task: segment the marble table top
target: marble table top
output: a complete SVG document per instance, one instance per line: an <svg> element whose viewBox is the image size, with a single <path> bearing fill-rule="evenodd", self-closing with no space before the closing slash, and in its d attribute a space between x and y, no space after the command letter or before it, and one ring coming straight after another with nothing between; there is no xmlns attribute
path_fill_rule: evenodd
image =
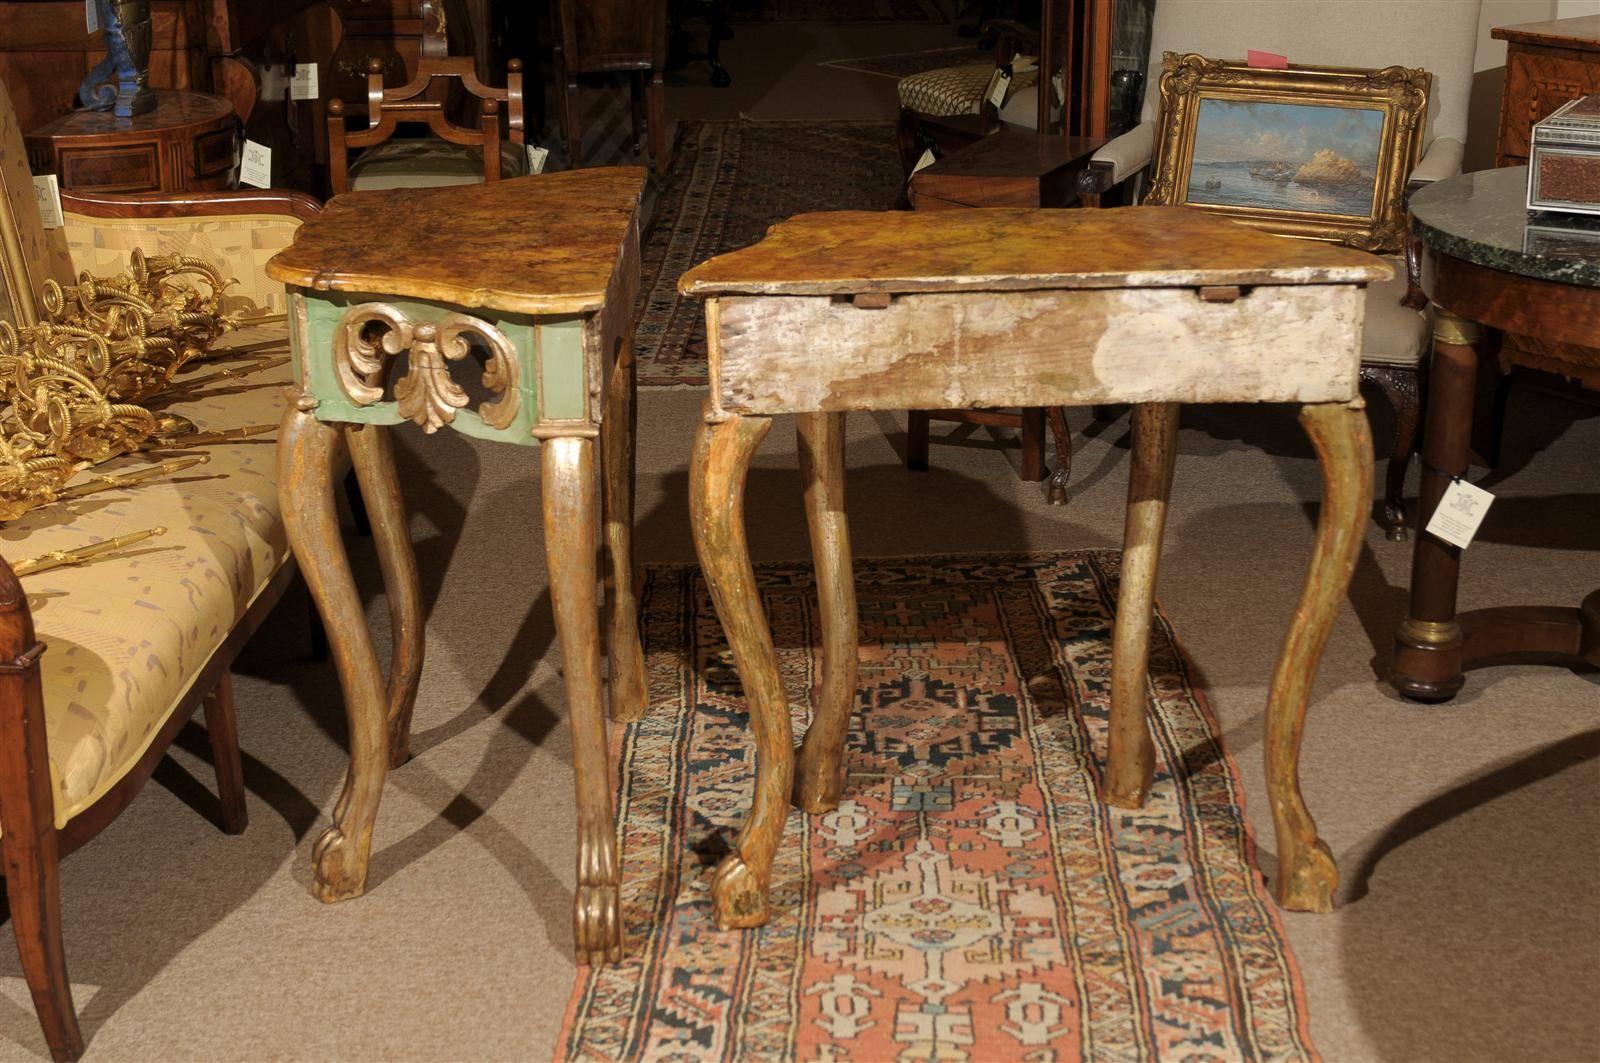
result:
<svg viewBox="0 0 1600 1063"><path fill-rule="evenodd" d="M1415 234L1434 251L1484 267L1536 278L1587 287L1600 287L1600 217L1537 212L1530 214L1526 208L1527 166L1518 166L1476 172L1438 181L1412 194L1409 204Z"/></svg>

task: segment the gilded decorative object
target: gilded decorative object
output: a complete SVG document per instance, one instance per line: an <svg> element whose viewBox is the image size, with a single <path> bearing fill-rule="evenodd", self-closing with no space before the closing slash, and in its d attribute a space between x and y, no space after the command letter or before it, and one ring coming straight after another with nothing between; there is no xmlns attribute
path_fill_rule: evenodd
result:
<svg viewBox="0 0 1600 1063"><path fill-rule="evenodd" d="M1369 251L1397 252L1405 238L1405 181L1418 159L1431 79L1425 70L1393 66L1377 70L1299 67L1282 70L1251 68L1239 62L1165 53L1160 85L1161 103L1152 185L1146 203L1196 207L1282 235L1334 241ZM1246 140L1234 116L1246 117L1254 139Z"/></svg>
<svg viewBox="0 0 1600 1063"><path fill-rule="evenodd" d="M165 534L167 529L161 525L153 528L100 541L78 549L69 551L57 550L37 557L25 559L11 566L18 578L52 569L84 563L98 557Z"/></svg>
<svg viewBox="0 0 1600 1063"><path fill-rule="evenodd" d="M478 416L491 428L504 429L513 422L520 406L518 352L511 340L495 324L453 311L432 322L413 322L397 306L368 302L351 308L342 319L335 337L334 368L345 395L359 407L381 401L391 358L409 350L408 372L394 383L393 391L400 415L415 422L429 435L455 420L456 411L468 405L469 397L451 377L447 363L463 360L471 350L471 337L482 341L490 357L481 380L499 398L479 405Z"/></svg>
<svg viewBox="0 0 1600 1063"><path fill-rule="evenodd" d="M79 87L79 98L86 109L96 111L112 110L118 117L130 117L154 110L156 99L148 84L153 35L149 0L89 0L95 5L108 53L86 76Z"/></svg>

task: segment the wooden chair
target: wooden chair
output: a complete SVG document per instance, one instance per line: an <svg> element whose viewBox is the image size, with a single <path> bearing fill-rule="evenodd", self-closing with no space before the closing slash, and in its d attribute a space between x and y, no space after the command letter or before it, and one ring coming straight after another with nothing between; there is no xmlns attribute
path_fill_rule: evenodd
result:
<svg viewBox="0 0 1600 1063"><path fill-rule="evenodd" d="M667 61L668 17L666 0L560 0L554 8L558 84L564 85L565 131L573 168L583 165L580 75L628 73L631 79L634 150L642 148L647 129L650 153L657 175L665 175L668 159L663 78ZM714 23L711 33L720 32Z"/></svg>
<svg viewBox="0 0 1600 1063"><path fill-rule="evenodd" d="M1434 76L1421 159L1408 176L1410 189L1460 172L1475 58L1479 0L1412 0L1402 5L1380 0L1353 0L1331 5L1284 4L1275 0L1210 0L1206 3L1157 4L1150 49L1152 80L1165 52L1196 53L1216 58L1235 58L1242 49L1238 27L1249 26L1249 47L1283 54L1294 64L1372 68L1400 65L1426 69ZM1419 281L1417 256L1408 252L1394 280L1367 288L1365 335L1361 368L1362 382L1381 391L1394 410L1396 428L1387 471L1381 521L1391 541L1406 539L1404 492L1407 469L1416 448L1427 381L1430 323ZM1145 95L1141 124L1105 145L1085 174L1081 192L1092 200L1117 188L1131 191L1152 164L1160 96L1154 83Z"/></svg>
<svg viewBox="0 0 1600 1063"><path fill-rule="evenodd" d="M1030 74L1022 74L1007 107L1014 105L1019 93L1033 102L1027 115L1012 114L1030 121L1041 134L1054 135L1057 119L1050 117L1040 126L1037 115L1051 115L1053 100L1052 75L1058 74L1069 87L1068 104L1060 122L1064 136L1105 137L1109 123L1111 43L1114 18L1114 0L1074 0L1069 4L1054 2L1043 5L1040 30L1030 36L1039 49L1038 64ZM1049 497L1053 503L1065 503L1065 482L1070 473L1072 447L1065 411L1061 408L1034 407L1017 411L982 409L913 410L908 413L906 468L913 470L928 469L931 421L937 420L1016 429L1021 447L1020 479L1034 483L1052 476L1046 460L1046 426L1056 438L1058 466ZM922 138L929 129L952 129L949 123L931 123L904 109L900 126L902 156L908 149L907 136ZM997 66L1009 61L1012 42L1023 39L1024 27L1007 22L999 39ZM980 126L1000 129L1002 113L986 100ZM909 142L919 155L923 140ZM901 82L902 102L905 98L907 78ZM998 206L1015 204L997 201L981 205ZM989 67L980 67L987 82ZM978 150L975 145L954 150ZM943 142L933 146L949 151ZM1007 129L1021 129L1006 122Z"/></svg>
<svg viewBox="0 0 1600 1063"><path fill-rule="evenodd" d="M65 501L6 523L8 561L0 558L0 836L7 899L23 970L53 1059L74 1059L84 1050L65 960L59 887L59 860L96 836L131 802L197 708L203 708L217 779L219 825L230 834L245 828L246 807L229 670L235 656L297 572L279 521L273 461L251 440L211 448L205 475L192 482L160 480L75 510ZM282 191L130 196L62 194L67 227L46 231L40 224L14 113L0 84L0 316L26 325L39 319L38 294L47 280L71 282L81 269L103 276L126 264L132 247L188 252L189 247L238 248L239 258L216 263L240 279L241 297L270 309L284 306L282 288L268 283L257 262L320 209L309 196ZM87 566L40 572L21 585L11 565L22 555L43 556L154 525L167 525L168 533L144 549L104 557ZM281 412L282 396L268 376L255 388L200 403L206 412L179 404L209 429L264 423ZM250 216L250 230L238 238L237 217ZM287 346L287 329L281 320L273 327ZM217 424L217 408L224 407L229 423Z"/></svg>
<svg viewBox="0 0 1600 1063"><path fill-rule="evenodd" d="M449 55L444 9L440 0L423 0L423 54L414 80L398 88L385 89L382 59L368 60L367 130L352 133L347 129L345 101L334 99L328 103L330 185L334 194L360 189L432 186L495 181L527 172L523 69L520 59L508 62L506 89L489 88L478 79L474 57ZM450 90L457 88L474 101L476 128L458 124L449 118ZM408 140L392 139L401 126L425 125L431 137ZM503 144L500 126L500 105L506 105L509 144ZM366 153L351 164L350 149L362 149Z"/></svg>

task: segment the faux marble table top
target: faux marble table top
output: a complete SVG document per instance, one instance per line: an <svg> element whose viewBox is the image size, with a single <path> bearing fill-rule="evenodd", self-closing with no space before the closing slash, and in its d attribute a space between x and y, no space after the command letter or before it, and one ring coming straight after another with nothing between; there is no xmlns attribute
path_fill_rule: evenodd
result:
<svg viewBox="0 0 1600 1063"><path fill-rule="evenodd" d="M1418 237L1433 250L1486 268L1586 287L1600 287L1600 217L1527 211L1526 204L1528 170L1525 165L1476 172L1438 181L1413 193L1409 202L1413 227Z"/></svg>

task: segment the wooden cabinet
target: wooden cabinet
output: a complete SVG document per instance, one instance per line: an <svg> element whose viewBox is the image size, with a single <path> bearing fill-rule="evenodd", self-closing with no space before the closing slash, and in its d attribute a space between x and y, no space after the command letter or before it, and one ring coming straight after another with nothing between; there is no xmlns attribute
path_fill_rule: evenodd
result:
<svg viewBox="0 0 1600 1063"><path fill-rule="evenodd" d="M1520 165L1527 163L1532 126L1565 102L1600 91L1600 15L1493 28L1491 36L1508 42L1507 64L1496 158L1496 167Z"/></svg>
<svg viewBox="0 0 1600 1063"><path fill-rule="evenodd" d="M106 112L75 110L26 135L30 165L35 173L58 173L61 188L123 193L217 191L233 187L240 159L239 122L230 101L219 95L157 89L155 109L125 120Z"/></svg>

